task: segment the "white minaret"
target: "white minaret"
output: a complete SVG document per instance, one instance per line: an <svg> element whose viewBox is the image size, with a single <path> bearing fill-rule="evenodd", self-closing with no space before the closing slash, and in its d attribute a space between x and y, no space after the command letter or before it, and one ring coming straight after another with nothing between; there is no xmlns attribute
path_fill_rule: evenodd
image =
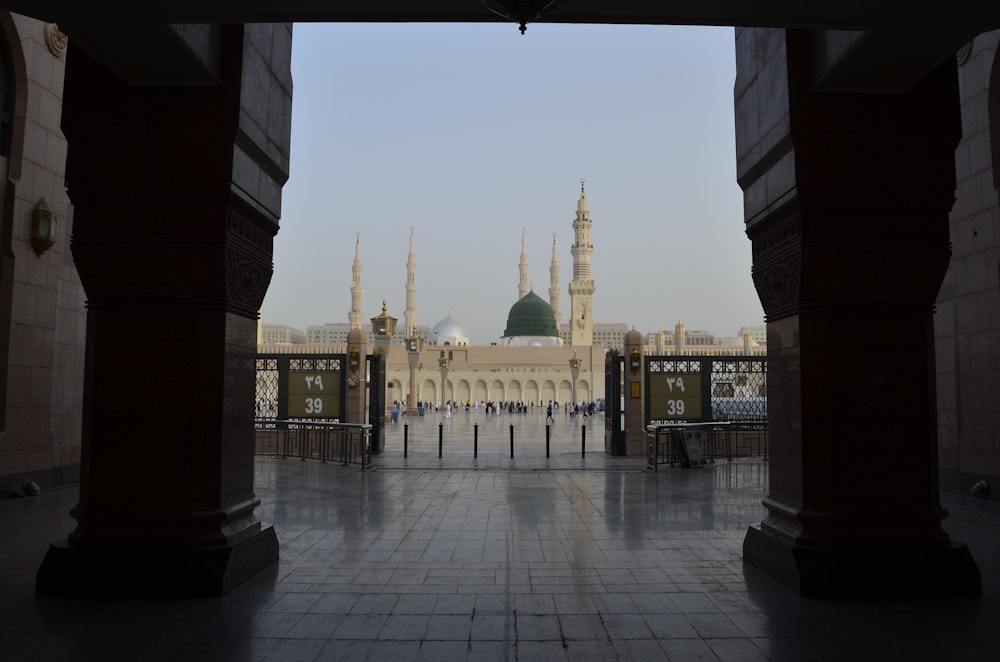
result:
<svg viewBox="0 0 1000 662"><path fill-rule="evenodd" d="M415 273L416 266L414 248L413 230L411 227L409 251L407 263L406 304L404 315L404 320L407 337L411 336L415 333L417 312L416 305L416 296Z"/></svg>
<svg viewBox="0 0 1000 662"><path fill-rule="evenodd" d="M518 298L520 299L527 295L530 291L530 287L528 271L528 263L526 249L525 229L522 229L522 248L519 266L519 277Z"/></svg>
<svg viewBox="0 0 1000 662"><path fill-rule="evenodd" d="M678 355L683 353L686 345L686 330L682 319L679 319L675 327L675 351Z"/></svg>
<svg viewBox="0 0 1000 662"><path fill-rule="evenodd" d="M561 314L559 310L559 294L560 294L558 282L559 278L559 269L557 257L556 242L556 234L553 234L552 257L550 267L550 282L549 295L550 299L549 303L553 310L557 329L561 322Z"/></svg>
<svg viewBox="0 0 1000 662"><path fill-rule="evenodd" d="M364 318L364 314L362 310L362 267L360 255L360 235L359 232L356 236L355 256L352 269L353 277L351 292L351 309L349 313L350 328L360 330L362 329Z"/></svg>
<svg viewBox="0 0 1000 662"><path fill-rule="evenodd" d="M585 195L584 186L585 180L581 179L581 191L576 214L576 218L573 222L574 236L574 243L571 249L573 260L573 278L569 285L569 293L571 301L571 318L570 323L572 346L591 346L593 342L593 294L596 288L591 273L591 260L593 252L590 236L591 225L589 205Z"/></svg>

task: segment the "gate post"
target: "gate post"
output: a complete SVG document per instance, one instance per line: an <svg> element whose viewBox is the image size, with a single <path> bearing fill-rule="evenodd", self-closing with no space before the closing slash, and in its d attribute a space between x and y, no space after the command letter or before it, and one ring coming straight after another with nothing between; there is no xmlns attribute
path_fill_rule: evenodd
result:
<svg viewBox="0 0 1000 662"><path fill-rule="evenodd" d="M642 334L633 328L626 336L624 345L626 357L626 364L624 381L625 385L623 414L625 419L625 437L626 455L638 457L644 455L646 450L645 437L645 424L643 392L643 384L644 372L643 368L644 342Z"/></svg>
<svg viewBox="0 0 1000 662"><path fill-rule="evenodd" d="M352 329L349 333L347 338L348 350L348 357L343 388L346 393L345 400L345 423L369 423L366 417L367 403L367 387L362 362L368 351L366 334L359 329Z"/></svg>

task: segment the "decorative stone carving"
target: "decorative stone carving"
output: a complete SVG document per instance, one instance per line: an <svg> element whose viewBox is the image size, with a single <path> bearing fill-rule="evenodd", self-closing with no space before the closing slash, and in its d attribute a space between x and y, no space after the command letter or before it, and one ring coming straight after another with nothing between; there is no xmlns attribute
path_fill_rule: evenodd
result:
<svg viewBox="0 0 1000 662"><path fill-rule="evenodd" d="M752 278L763 308L769 320L775 320L792 312L799 301L801 274L801 231L799 214L793 212L770 221L766 221L747 231L752 243L753 264Z"/></svg>
<svg viewBox="0 0 1000 662"><path fill-rule="evenodd" d="M52 54L57 57L63 57L67 51L68 45L68 39L67 35L60 31L56 23L47 23L44 28L45 39L47 46Z"/></svg>
<svg viewBox="0 0 1000 662"><path fill-rule="evenodd" d="M231 308L238 309L243 307L243 312L255 315L261 306L273 272L270 264L230 247L226 250L226 278L227 298Z"/></svg>
<svg viewBox="0 0 1000 662"><path fill-rule="evenodd" d="M770 322L794 311L799 298L801 271L801 251L797 249L782 256L754 264L752 278L763 308Z"/></svg>
<svg viewBox="0 0 1000 662"><path fill-rule="evenodd" d="M234 200L228 211L227 223L226 274L226 296L231 307L255 316L261 306L272 276L273 236L278 226L266 227L266 221L257 213Z"/></svg>

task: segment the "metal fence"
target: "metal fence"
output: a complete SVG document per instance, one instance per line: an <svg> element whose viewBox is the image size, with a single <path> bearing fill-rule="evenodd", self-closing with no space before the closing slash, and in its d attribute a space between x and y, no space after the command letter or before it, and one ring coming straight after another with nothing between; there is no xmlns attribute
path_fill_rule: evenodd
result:
<svg viewBox="0 0 1000 662"><path fill-rule="evenodd" d="M763 423L767 422L767 406L766 387L767 357L663 356L650 356L646 358L645 381L645 397L646 425L667 424L677 422L733 421Z"/></svg>
<svg viewBox="0 0 1000 662"><path fill-rule="evenodd" d="M691 458L681 435L689 431L696 432L698 454L701 461L711 463L716 461L758 456L766 461L768 457L768 423L717 421L701 423L679 423L646 426L647 446L647 467L655 471L660 464L667 464L673 466L692 466Z"/></svg>
<svg viewBox="0 0 1000 662"><path fill-rule="evenodd" d="M302 460L310 459L322 462L338 462L345 465L358 464L364 471L371 467L372 451L371 447L372 429L371 424L358 424L272 419L255 419L255 454L260 455L278 456L283 458L296 457Z"/></svg>

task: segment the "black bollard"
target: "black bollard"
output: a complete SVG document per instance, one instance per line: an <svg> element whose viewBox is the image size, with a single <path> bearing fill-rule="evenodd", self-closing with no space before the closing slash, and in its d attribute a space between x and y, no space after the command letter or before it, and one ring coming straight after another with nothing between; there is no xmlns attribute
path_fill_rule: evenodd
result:
<svg viewBox="0 0 1000 662"><path fill-rule="evenodd" d="M478 457L478 423L474 423L474 459Z"/></svg>
<svg viewBox="0 0 1000 662"><path fill-rule="evenodd" d="M583 425L581 429L582 431L582 437L581 448L582 446L581 456L585 458L586 446L586 425Z"/></svg>
<svg viewBox="0 0 1000 662"><path fill-rule="evenodd" d="M510 458L513 459L514 457L514 426L512 423L510 426Z"/></svg>
<svg viewBox="0 0 1000 662"><path fill-rule="evenodd" d="M439 459L442 458L443 444L443 423L439 423L439 453L438 455Z"/></svg>
<svg viewBox="0 0 1000 662"><path fill-rule="evenodd" d="M408 423L404 423L404 450L403 457L405 458L407 457L408 443Z"/></svg>
<svg viewBox="0 0 1000 662"><path fill-rule="evenodd" d="M550 425L546 424L545 432L546 444L546 458L550 458Z"/></svg>

